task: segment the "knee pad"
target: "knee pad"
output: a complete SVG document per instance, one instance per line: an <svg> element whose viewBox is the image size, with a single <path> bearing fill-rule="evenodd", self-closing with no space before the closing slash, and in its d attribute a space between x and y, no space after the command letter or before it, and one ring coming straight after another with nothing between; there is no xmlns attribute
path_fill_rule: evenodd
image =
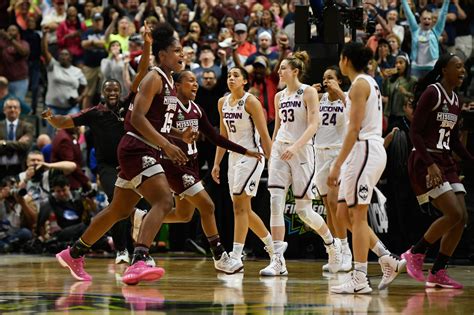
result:
<svg viewBox="0 0 474 315"><path fill-rule="evenodd" d="M271 213L270 218L270 227L284 227L284 213L283 215L285 205L285 201L286 197L285 190L273 188L269 189L271 195L270 200Z"/></svg>
<svg viewBox="0 0 474 315"><path fill-rule="evenodd" d="M325 223L322 217L317 213L313 211L312 206L312 201L308 200L297 199L295 202L295 210L298 215L304 223L308 225L317 232Z"/></svg>

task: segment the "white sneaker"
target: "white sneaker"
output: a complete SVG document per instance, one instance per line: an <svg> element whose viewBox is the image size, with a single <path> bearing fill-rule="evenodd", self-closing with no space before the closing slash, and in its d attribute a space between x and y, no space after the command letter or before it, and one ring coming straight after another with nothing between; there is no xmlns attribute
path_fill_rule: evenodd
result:
<svg viewBox="0 0 474 315"><path fill-rule="evenodd" d="M332 273L337 273L340 269L341 271L342 263L342 251L340 239L334 238L333 244L327 245L325 245L326 249L326 251L328 254L328 270Z"/></svg>
<svg viewBox="0 0 474 315"><path fill-rule="evenodd" d="M406 260L392 254L388 254L383 256L379 258L379 263L381 267L383 274L382 279L379 284L378 287L379 290L382 290L388 287L390 284L405 267L406 265Z"/></svg>
<svg viewBox="0 0 474 315"><path fill-rule="evenodd" d="M135 209L133 220L132 238L136 243L138 238L138 237L141 225L144 218L147 213L147 211L136 208Z"/></svg>
<svg viewBox="0 0 474 315"><path fill-rule="evenodd" d="M116 255L115 264L130 264L130 257L127 249L126 249L122 251L117 251Z"/></svg>
<svg viewBox="0 0 474 315"><path fill-rule="evenodd" d="M342 263L340 271L348 272L349 271L352 269L352 257L353 257L350 249L348 245L344 245L343 247L342 245Z"/></svg>
<svg viewBox="0 0 474 315"><path fill-rule="evenodd" d="M214 260L214 265L216 270L228 274L234 274L239 272L244 269L242 268L244 267L242 261L240 257L235 257L235 256L232 252L228 255L225 251L221 256L221 257L218 261Z"/></svg>
<svg viewBox="0 0 474 315"><path fill-rule="evenodd" d="M329 272L329 264L327 263L322 266L322 271L325 272Z"/></svg>
<svg viewBox="0 0 474 315"><path fill-rule="evenodd" d="M260 275L263 276L284 276L288 275L288 273L284 256L284 252L285 252L288 246L288 242L283 242L281 246L277 249L276 247L275 249L275 253L271 256L271 260L269 265L260 271Z"/></svg>
<svg viewBox="0 0 474 315"><path fill-rule="evenodd" d="M357 270L353 270L350 274L351 275L351 279L337 286L333 286L331 289L331 293L344 294L367 294L372 292L372 288L370 287L370 283L365 273Z"/></svg>

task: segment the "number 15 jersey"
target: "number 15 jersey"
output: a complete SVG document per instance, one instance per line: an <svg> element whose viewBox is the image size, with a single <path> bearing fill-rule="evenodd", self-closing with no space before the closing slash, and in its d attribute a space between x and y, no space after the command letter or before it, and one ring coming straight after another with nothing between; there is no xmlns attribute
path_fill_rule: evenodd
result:
<svg viewBox="0 0 474 315"><path fill-rule="evenodd" d="M307 127L307 109L303 100L304 90L309 86L305 84L302 84L295 93L289 94L286 87L280 94L278 113L280 120L280 126L275 140L287 143L293 143L297 141L305 131ZM313 139L311 138L307 144L312 144Z"/></svg>
<svg viewBox="0 0 474 315"><path fill-rule="evenodd" d="M222 109L223 122L226 128L229 140L247 149L256 149L260 147L260 136L249 113L246 111L245 106L247 100L251 94L246 92L242 98L234 105L230 105L230 98L231 94L228 94L224 102Z"/></svg>

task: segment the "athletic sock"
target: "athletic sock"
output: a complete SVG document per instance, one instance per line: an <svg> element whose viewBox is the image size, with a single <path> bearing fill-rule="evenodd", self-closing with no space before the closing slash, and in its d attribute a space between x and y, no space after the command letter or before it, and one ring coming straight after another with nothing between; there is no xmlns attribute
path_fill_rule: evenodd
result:
<svg viewBox="0 0 474 315"><path fill-rule="evenodd" d="M235 242L233 244L233 252L236 258L242 259L241 258L243 252L244 244L239 243Z"/></svg>
<svg viewBox="0 0 474 315"><path fill-rule="evenodd" d="M342 247L348 246L349 245L348 242L347 236L346 238L342 238L340 239Z"/></svg>
<svg viewBox="0 0 474 315"><path fill-rule="evenodd" d="M207 238L210 245L210 249L213 256L215 260L219 260L221 257L221 256L225 250L225 249L221 243L219 234L217 234L213 236Z"/></svg>
<svg viewBox="0 0 474 315"><path fill-rule="evenodd" d="M132 264L132 265L139 261L143 261L146 262L146 260L149 255L149 248L145 245L141 244L137 244L135 247L133 255Z"/></svg>
<svg viewBox="0 0 474 315"><path fill-rule="evenodd" d="M354 262L354 270L360 271L365 273L366 274L367 274L368 264L367 262L363 263L359 262Z"/></svg>
<svg viewBox="0 0 474 315"><path fill-rule="evenodd" d="M326 233L320 235L322 238L326 246L332 245L334 243L334 239L329 229L327 229Z"/></svg>
<svg viewBox="0 0 474 315"><path fill-rule="evenodd" d="M431 272L433 275L437 273L439 270L446 269L448 263L450 258L450 256L445 255L441 253L438 253L438 255L434 262Z"/></svg>
<svg viewBox="0 0 474 315"><path fill-rule="evenodd" d="M383 244L379 239L371 250L379 257L380 257L391 254L390 253L390 251L388 251L384 244Z"/></svg>
<svg viewBox="0 0 474 315"><path fill-rule="evenodd" d="M271 257L274 253L274 246L271 234L270 233L266 236L262 238L261 239L264 244L265 244L265 248L268 253L270 256Z"/></svg>
<svg viewBox="0 0 474 315"><path fill-rule="evenodd" d="M411 253L414 254L426 254L426 253L431 246L433 244L431 244L425 240L423 236L413 247L411 250Z"/></svg>
<svg viewBox="0 0 474 315"><path fill-rule="evenodd" d="M92 245L90 245L83 241L82 238L79 238L70 249L70 254L72 258L76 259L81 257L85 255L90 249Z"/></svg>

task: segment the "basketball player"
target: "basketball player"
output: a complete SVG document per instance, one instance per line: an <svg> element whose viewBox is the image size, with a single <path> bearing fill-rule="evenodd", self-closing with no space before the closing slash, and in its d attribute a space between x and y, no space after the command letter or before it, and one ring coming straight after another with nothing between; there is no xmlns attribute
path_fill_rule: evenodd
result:
<svg viewBox="0 0 474 315"><path fill-rule="evenodd" d="M437 62L433 70L418 83L415 96L419 99L416 104L416 108L411 126L410 134L414 147L409 159L409 173L413 188L420 204L431 202L443 215L433 222L422 238L410 249L402 255L407 261L407 271L410 276L419 281L426 281L426 287L438 287L456 289L462 289L463 285L449 277L446 270L448 262L460 240L468 217L464 197L466 191L458 176L456 163L453 158L451 150L464 159L474 163L474 159L461 143L459 137L459 124L461 109L461 104L454 90L462 85L465 75L465 70L463 60L454 54L445 54ZM425 279L422 269L426 251L441 238L440 250L433 266Z"/></svg>
<svg viewBox="0 0 474 315"><path fill-rule="evenodd" d="M327 212L327 224L333 236L341 240L342 260L341 271L349 271L352 267L352 255L347 240L347 229L340 221L336 219L338 187L328 187L327 180L331 165L338 155L342 144L346 124L344 115L344 111L346 95L342 90L340 86L343 82L343 76L337 66L331 66L326 69L323 75L323 88L324 92L320 100L319 113L319 128L315 137L316 159L316 187L320 196L321 196ZM323 266L323 271L329 271L328 263Z"/></svg>
<svg viewBox="0 0 474 315"><path fill-rule="evenodd" d="M288 273L283 255L288 245L284 240L285 229L283 213L287 191L291 183L295 199L295 209L301 220L315 231L322 237L329 256L329 268L330 272L336 272L340 269L342 260L340 240L334 238L321 216L312 210L312 199L315 199L316 187L314 182L316 169L315 164L315 153L313 141L319 122L319 105L318 94L315 88L300 82L308 67L309 57L306 51L300 51L283 60L278 71L281 83L286 84L286 88L275 95L275 109L276 115L273 139L273 146L269 163L269 175L268 186L271 196L271 211L270 224L274 241L275 254L269 266L261 271L261 275L274 276L287 275Z"/></svg>
<svg viewBox="0 0 474 315"><path fill-rule="evenodd" d="M367 263L368 251L371 247L377 254L384 274L378 289L384 289L396 276L404 266L406 262L390 254L379 241L368 225L367 214L373 191L385 167L386 161L386 153L383 145L382 130L383 111L380 91L375 80L363 72L372 56L371 50L360 43L350 43L345 45L342 51L339 66L343 75L347 76L353 82L347 96L345 113L348 123L343 143L338 156L332 164L328 178L328 186L336 188L340 182L339 192L338 217L351 229L352 233L354 260L354 269L350 274L350 280L331 288L332 293L363 294L373 292L367 277ZM351 221L347 211L351 211Z"/></svg>
<svg viewBox="0 0 474 315"><path fill-rule="evenodd" d="M95 216L87 230L73 246L55 255L61 265L70 269L71 273L76 279L84 281L91 281L92 277L84 270L84 254L89 251L90 247L118 221L129 217L142 195L151 204L151 208L144 220L138 238L133 257L132 264L125 272L122 281L127 284L136 284L141 281L155 281L163 276L164 268L148 266L145 262L148 256L148 249L161 226L163 220L172 207L171 193L160 162L160 147L169 158L177 163L182 164L187 163L187 157L178 147L170 143L161 133L168 134L171 130L171 124L177 104L176 92L171 75L171 71L178 71L183 67L184 59L181 44L173 35L173 29L170 25L163 23L156 27L152 32L153 40L152 51L159 66L152 69L144 78L134 102L130 106L125 119L125 129L127 133L122 138L117 151L120 169L112 202L108 207ZM188 141L192 141L196 135L190 131L182 136Z"/></svg>
<svg viewBox="0 0 474 315"><path fill-rule="evenodd" d="M197 146L196 142L186 143L179 139L171 138L171 142L178 146L188 157L188 162L184 165L176 165L165 156L162 162L170 187L175 195L175 207L165 218L164 223L171 223L190 222L196 207L200 213L203 230L208 239L215 264L215 268L219 270L220 266L225 264L229 257L221 243L214 215L214 203L204 188L200 178ZM182 131L189 127L196 131L202 132L211 142L228 150L238 154L259 159L263 159L263 154L256 151L249 150L226 139L218 134L208 120L206 115L202 108L194 102L198 88L198 83L195 75L190 71L185 70L174 75L175 83L177 89L178 105L172 126Z"/></svg>
<svg viewBox="0 0 474 315"><path fill-rule="evenodd" d="M256 195L261 175L264 168L264 160L259 160L232 151L229 156L228 169L228 182L234 208L234 239L233 250L229 255L229 259L223 261L215 268L231 275L243 269L243 264L241 259L246 237L249 227L263 242L270 257L274 256L273 243L271 235L260 218L251 208L251 198ZM242 67L233 67L228 73L227 81L230 94L219 99L218 106L220 117L220 129L221 135L249 150L263 152L267 158L271 150L271 141L268 132L262 106L256 97L247 92L245 88L249 81L248 73ZM220 164L224 154L224 149L217 148L214 166L211 173L214 180L219 183Z"/></svg>

